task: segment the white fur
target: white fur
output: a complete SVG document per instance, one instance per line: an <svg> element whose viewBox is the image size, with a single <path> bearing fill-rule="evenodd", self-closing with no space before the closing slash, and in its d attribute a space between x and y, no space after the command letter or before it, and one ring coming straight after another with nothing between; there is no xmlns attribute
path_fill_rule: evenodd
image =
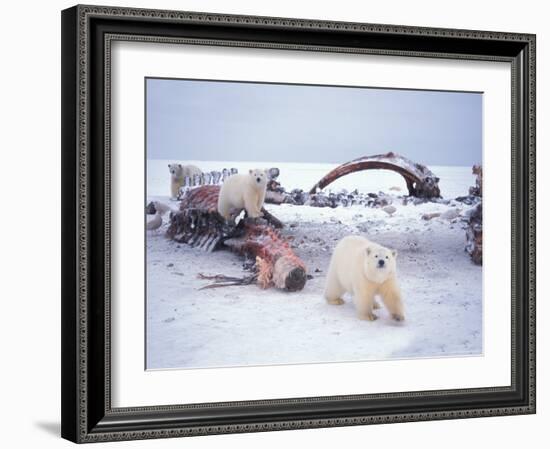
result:
<svg viewBox="0 0 550 449"><path fill-rule="evenodd" d="M201 169L193 165L184 165L176 163L171 164L167 164L171 175L171 199L176 200L180 189L184 184L186 176L192 179L194 175L198 175L202 174Z"/></svg>
<svg viewBox="0 0 550 449"><path fill-rule="evenodd" d="M343 303L342 295L347 292L352 294L359 318L371 321L377 319L372 310L378 307L375 301L375 296L379 295L387 309L395 320L400 321L404 319L404 309L397 281L396 262L396 252L368 240L360 236L346 236L337 245L332 256L328 271L325 290L325 297L328 303L337 305ZM381 259L384 266L379 265Z"/></svg>
<svg viewBox="0 0 550 449"><path fill-rule="evenodd" d="M262 216L261 210L263 206L265 198L267 181L267 175L264 170L256 169L250 170L248 174L239 174L233 175L226 179L221 188L218 200L218 211L223 218L229 219L232 214L239 213L242 209L246 210L248 217L255 218Z"/></svg>

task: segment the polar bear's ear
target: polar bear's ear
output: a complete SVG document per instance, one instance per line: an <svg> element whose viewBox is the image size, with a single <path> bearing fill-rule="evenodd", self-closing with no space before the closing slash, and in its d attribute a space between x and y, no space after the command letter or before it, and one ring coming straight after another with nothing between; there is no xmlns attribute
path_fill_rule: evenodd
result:
<svg viewBox="0 0 550 449"><path fill-rule="evenodd" d="M370 255L371 253L371 248L369 247L367 247L366 250L367 255Z"/></svg>
<svg viewBox="0 0 550 449"><path fill-rule="evenodd" d="M179 166L177 167L182 168L182 165L180 164L177 165Z"/></svg>
<svg viewBox="0 0 550 449"><path fill-rule="evenodd" d="M398 253L397 252L395 249L391 251L393 257L396 258Z"/></svg>

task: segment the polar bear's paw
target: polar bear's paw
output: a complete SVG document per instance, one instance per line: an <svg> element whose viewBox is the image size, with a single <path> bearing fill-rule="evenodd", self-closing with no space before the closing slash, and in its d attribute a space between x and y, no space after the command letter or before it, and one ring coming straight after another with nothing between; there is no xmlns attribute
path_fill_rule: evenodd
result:
<svg viewBox="0 0 550 449"><path fill-rule="evenodd" d="M333 305L341 305L345 303L345 301L341 298L337 298L333 299L327 299L327 303Z"/></svg>
<svg viewBox="0 0 550 449"><path fill-rule="evenodd" d="M400 313L394 313L393 312L392 317L395 321L401 322L399 321L404 321L405 319L404 315Z"/></svg>
<svg viewBox="0 0 550 449"><path fill-rule="evenodd" d="M374 313L370 312L365 312L367 313L363 313L359 314L359 319L369 321L374 321L378 319L378 318Z"/></svg>

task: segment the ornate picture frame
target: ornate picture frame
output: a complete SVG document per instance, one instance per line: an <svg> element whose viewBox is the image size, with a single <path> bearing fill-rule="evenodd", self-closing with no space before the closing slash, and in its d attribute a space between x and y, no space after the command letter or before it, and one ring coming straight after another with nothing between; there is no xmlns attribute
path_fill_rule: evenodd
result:
<svg viewBox="0 0 550 449"><path fill-rule="evenodd" d="M78 443L243 432L248 432L536 413L535 411L535 35L524 34L325 21L78 5L62 12L62 437ZM136 41L145 43L202 45L286 50L505 62L511 65L512 224L511 347L511 385L463 389L289 398L247 401L197 403L116 408L112 406L111 363L111 199L111 44L117 41Z"/></svg>

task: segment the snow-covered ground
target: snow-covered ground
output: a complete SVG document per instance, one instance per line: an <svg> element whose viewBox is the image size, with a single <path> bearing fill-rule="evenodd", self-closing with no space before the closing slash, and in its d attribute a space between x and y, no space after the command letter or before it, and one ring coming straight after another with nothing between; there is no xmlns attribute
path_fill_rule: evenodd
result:
<svg viewBox="0 0 550 449"><path fill-rule="evenodd" d="M288 293L274 289L262 290L254 285L200 290L208 281L197 279L197 273L243 276L242 258L228 251L209 253L166 239L163 234L168 223L147 235L147 318L146 341L148 369L185 368L373 360L403 358L478 355L482 354L482 268L473 264L464 251L465 240L464 223L460 217L454 219L434 218L428 221L421 219L422 214L455 210L462 215L470 207L453 201L449 204L431 203L403 205L396 196L393 203L397 210L391 217L381 209L358 206L331 208L285 205L266 205L267 209L286 224L282 234L289 238L313 277L299 293ZM401 323L393 322L383 308L377 311L379 319L373 323L358 320L350 296L342 306L327 305L322 296L326 272L332 251L338 240L349 233L363 235L381 244L398 250L398 271L406 309L406 320ZM281 170L280 182L288 190L296 187L308 189L334 165L326 164L259 164L211 162L196 162L204 170L235 167L242 171L257 165L264 167L278 166ZM334 191L343 188L368 192L387 191L397 195L390 187L399 186L406 192L405 185L399 175L384 171L369 171L343 177L331 186ZM474 182L470 167L430 167L441 179L442 194L446 199L465 194ZM168 161L148 161L148 200L157 199L176 207L177 203L168 201Z"/></svg>

